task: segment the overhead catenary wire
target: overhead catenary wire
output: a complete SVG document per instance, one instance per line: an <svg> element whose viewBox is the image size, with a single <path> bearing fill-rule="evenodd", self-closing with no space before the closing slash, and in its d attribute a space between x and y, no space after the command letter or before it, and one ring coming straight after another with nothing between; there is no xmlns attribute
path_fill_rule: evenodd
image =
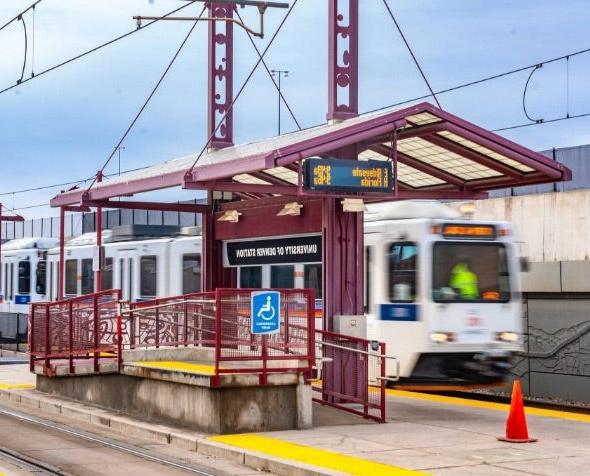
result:
<svg viewBox="0 0 590 476"><path fill-rule="evenodd" d="M60 183L24 189L21 189L8 192L1 192L0 196L12 196L20 194L51 189L73 185L79 185L88 182L93 179L94 175L87 178ZM142 167L134 168L123 171L120 173L129 173L145 169L150 166L144 166ZM121 175L118 173L114 173L112 174L105 174L104 177L109 177Z"/></svg>
<svg viewBox="0 0 590 476"><path fill-rule="evenodd" d="M38 0L32 4L28 7L20 12L14 17L6 22L1 26L0 27L0 31L1 31L15 21L19 20L21 17L23 15L40 3L41 3L42 0Z"/></svg>
<svg viewBox="0 0 590 476"><path fill-rule="evenodd" d="M86 191L88 193L109 164L111 160L126 138L157 91L187 42L195 29L205 11L208 6L204 6L199 15L187 33L155 85L139 110L133 119L101 168L90 184Z"/></svg>
<svg viewBox="0 0 590 476"><path fill-rule="evenodd" d="M484 77L479 79L459 84L448 88L435 91L436 96L481 84L489 81L498 79L529 70L536 67L538 65L545 65L549 64L579 55L590 53L590 48L586 48L568 54L552 58L522 67L517 68L493 75ZM400 106L431 97L431 94L419 96L381 107L366 112L371 113L377 112L394 107Z"/></svg>
<svg viewBox="0 0 590 476"><path fill-rule="evenodd" d="M410 45L397 20L394 14L387 1L388 0L383 0L383 3L395 25L395 26L407 48L415 64L428 88L433 98L437 104L440 109L443 109L430 83Z"/></svg>
<svg viewBox="0 0 590 476"><path fill-rule="evenodd" d="M227 116L233 109L236 102L243 92L248 83L253 76L259 65L264 61L264 57L274 42L299 0L294 0L293 4L292 4L274 33L269 42L241 86L238 92L234 97L213 131L210 135L203 147L193 162L190 168L187 172L187 174L191 173L194 168L208 147L213 138L225 120Z"/></svg>
<svg viewBox="0 0 590 476"><path fill-rule="evenodd" d="M276 82L270 69L266 62L263 58L261 54L260 50L256 44L250 32L246 30L246 32L251 44L256 52L264 67L275 88L278 92L281 99L299 130L303 129L302 128L295 115L290 105L286 99L283 93ZM243 20L238 10L235 11L239 19L243 22Z"/></svg>
<svg viewBox="0 0 590 476"><path fill-rule="evenodd" d="M168 17L190 6L200 0L188 0L188 3L169 12L159 18L144 24L138 27L86 51L45 69L34 75L10 86L0 89L0 94L5 93L19 86L42 76L50 72L54 71L75 61L89 55L138 32L147 28L163 19Z"/></svg>

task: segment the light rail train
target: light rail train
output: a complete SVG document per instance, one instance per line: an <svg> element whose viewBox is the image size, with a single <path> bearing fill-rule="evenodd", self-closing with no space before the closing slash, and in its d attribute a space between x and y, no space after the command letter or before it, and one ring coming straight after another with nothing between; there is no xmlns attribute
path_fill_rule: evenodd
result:
<svg viewBox="0 0 590 476"><path fill-rule="evenodd" d="M369 206L365 216L365 294L366 334L369 339L386 342L388 353L399 357L401 384L423 388L460 388L500 383L509 373L512 353L522 350L523 325L519 275L519 262L510 224L500 222L475 222L462 219L450 208L435 202L404 202ZM175 227L153 227L130 225L104 231L104 268L102 276L102 289L121 288L125 300L135 301L200 291L201 239L195 229L181 230ZM3 245L0 313L28 313L29 302L57 300L59 250L56 239L32 238L11 241ZM238 286L246 288L304 287L315 289L320 310L322 293L322 262L286 263L238 266ZM94 292L93 255L96 249L95 233L88 233L68 241L65 250L65 296L69 297ZM394 363L386 374L395 377Z"/></svg>

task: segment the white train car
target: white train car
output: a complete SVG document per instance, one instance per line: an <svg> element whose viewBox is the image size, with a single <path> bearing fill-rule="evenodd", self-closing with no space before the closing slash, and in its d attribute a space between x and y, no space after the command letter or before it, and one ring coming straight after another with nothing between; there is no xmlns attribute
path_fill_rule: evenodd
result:
<svg viewBox="0 0 590 476"><path fill-rule="evenodd" d="M519 275L520 267L510 225L504 222L474 222L460 218L451 209L435 202L370 205L365 220L367 338L386 342L388 350L399 357L401 383L420 388L442 388L476 386L501 382L508 375L512 353L522 350L523 325ZM388 375L395 375L395 368L387 368Z"/></svg>
<svg viewBox="0 0 590 476"><path fill-rule="evenodd" d="M123 300L136 301L146 300L160 297L200 291L201 259L201 237L194 235L181 235L169 237L130 236L131 240L114 234L106 229L103 233L104 253L104 263L102 275L102 289L122 289ZM66 298L94 292L95 286L95 273L93 269L93 257L96 247L96 234L91 232L70 240L65 247L65 269L64 292ZM56 301L58 292L57 274L59 259L59 248L52 248L48 254L49 271L48 278L49 298Z"/></svg>
<svg viewBox="0 0 590 476"><path fill-rule="evenodd" d="M46 257L49 249L55 246L59 240L51 238L23 238L10 241L2 245L2 251L0 289L0 314L14 314L18 313L29 314L29 302L34 302L47 300L48 296L46 276L47 272Z"/></svg>

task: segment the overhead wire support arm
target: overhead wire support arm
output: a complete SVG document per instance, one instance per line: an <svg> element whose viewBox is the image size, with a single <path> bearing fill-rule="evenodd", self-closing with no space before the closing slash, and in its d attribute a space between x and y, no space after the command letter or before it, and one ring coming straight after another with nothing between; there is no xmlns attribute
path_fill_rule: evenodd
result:
<svg viewBox="0 0 590 476"><path fill-rule="evenodd" d="M255 6L258 8L260 20L260 29L258 32L246 25L241 19L213 17L168 17L144 16L133 16L133 19L136 20L138 29L142 27L142 20L155 21L161 20L172 21L193 21L222 22L230 22L240 27L253 36L260 38L264 38L264 18L267 8L271 7L278 8L288 8L289 4L285 3L258 1L234 0L236 1L224 1L219 3L231 4L242 7L249 6ZM206 1L204 0L196 0L199 1Z"/></svg>

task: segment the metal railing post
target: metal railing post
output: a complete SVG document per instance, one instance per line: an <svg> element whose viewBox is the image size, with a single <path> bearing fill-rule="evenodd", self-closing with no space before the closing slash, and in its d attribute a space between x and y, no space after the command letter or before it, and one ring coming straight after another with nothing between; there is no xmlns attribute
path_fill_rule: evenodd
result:
<svg viewBox="0 0 590 476"><path fill-rule="evenodd" d="M120 301L117 301L117 314L116 318L117 324L117 357L118 369L120 373L122 366L122 321L121 308Z"/></svg>
<svg viewBox="0 0 590 476"><path fill-rule="evenodd" d="M158 306L155 310L155 324L156 328L155 339L155 344L156 348L159 348L159 341L160 343L159 334L159 310ZM160 302L156 301L156 305L160 304L158 303Z"/></svg>
<svg viewBox="0 0 590 476"><path fill-rule="evenodd" d="M93 298L94 323L94 371L97 372L99 371L99 338L98 333L99 327L98 304L98 297L95 295Z"/></svg>
<svg viewBox="0 0 590 476"><path fill-rule="evenodd" d="M308 306L307 321L308 333L307 337L308 343L308 378L312 377L313 368L315 361L315 356L316 348L315 341L316 337L315 326L315 291L311 289L308 292Z"/></svg>
<svg viewBox="0 0 590 476"><path fill-rule="evenodd" d="M69 335L69 371L72 375L74 373L73 350L73 339L74 341L73 332L73 303L71 299L67 305L68 307L68 313Z"/></svg>
<svg viewBox="0 0 590 476"><path fill-rule="evenodd" d="M220 371L221 349L221 316L222 318L221 309L221 291L218 289L216 289L215 294L215 309L214 307L215 315L215 373L212 384L215 387L219 386L220 380Z"/></svg>
<svg viewBox="0 0 590 476"><path fill-rule="evenodd" d="M386 417L386 379L386 370L385 366L386 364L386 360L384 356L386 355L386 345L383 341L380 344L380 349L381 355L380 360L381 372L380 371L381 380L380 394L381 402L380 408L381 414L381 418L385 423Z"/></svg>
<svg viewBox="0 0 590 476"><path fill-rule="evenodd" d="M50 341L49 336L50 328L49 323L50 315L50 311L49 306L46 306L45 317L45 370L46 372L49 367L49 356L50 348L49 350Z"/></svg>
<svg viewBox="0 0 590 476"><path fill-rule="evenodd" d="M183 305L184 311L184 347L188 346L188 305L185 300Z"/></svg>
<svg viewBox="0 0 590 476"><path fill-rule="evenodd" d="M37 306L34 304L31 305L31 310L29 315L28 334L29 360L30 358L30 371L33 372L34 370L34 353L35 349L34 336L34 330L35 310Z"/></svg>

